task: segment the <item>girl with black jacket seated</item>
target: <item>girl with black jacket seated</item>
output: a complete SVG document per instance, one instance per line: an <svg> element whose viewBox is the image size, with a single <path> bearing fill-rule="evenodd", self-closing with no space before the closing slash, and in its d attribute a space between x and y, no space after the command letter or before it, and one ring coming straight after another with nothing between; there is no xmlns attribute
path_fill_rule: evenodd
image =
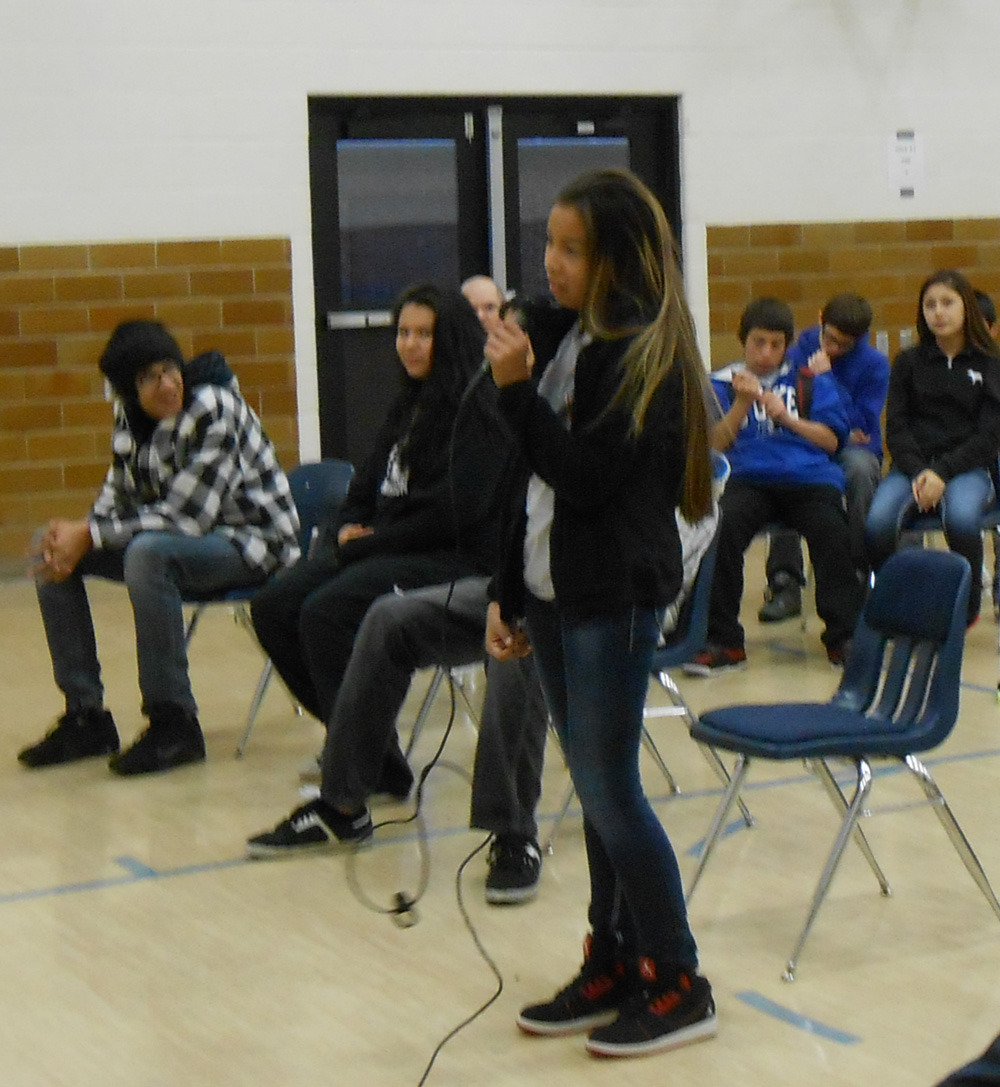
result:
<svg viewBox="0 0 1000 1087"><path fill-rule="evenodd" d="M507 446L495 410L495 393L489 381L480 381L462 398L483 360L484 333L473 309L459 291L420 285L404 291L393 310L402 387L376 439L374 451L353 477L332 541L257 593L250 608L258 638L296 699L321 721L328 722L359 626L370 604L384 593L427 586L490 571L495 553L494 497ZM393 752L388 769L398 793L408 792L409 771L399 752Z"/></svg>
<svg viewBox="0 0 1000 1087"><path fill-rule="evenodd" d="M875 493L866 522L866 540L873 568L877 571L896 548L900 533L919 513L927 513L939 507L949 547L969 560L972 578L967 621L971 625L980 614L983 552L981 518L994 499L1000 436L1000 350L993 341L968 280L955 270L941 270L927 279L920 289L916 326L920 342L898 354L891 371L886 411L886 442L893 464Z"/></svg>

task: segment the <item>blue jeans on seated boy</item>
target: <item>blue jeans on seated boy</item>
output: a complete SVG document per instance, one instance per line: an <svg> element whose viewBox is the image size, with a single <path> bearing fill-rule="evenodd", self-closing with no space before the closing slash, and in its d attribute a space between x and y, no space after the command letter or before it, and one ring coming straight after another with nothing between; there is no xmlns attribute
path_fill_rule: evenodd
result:
<svg viewBox="0 0 1000 1087"><path fill-rule="evenodd" d="M72 574L64 582L39 582L37 594L56 682L65 697L67 717L80 718L81 741L88 722L98 728L97 750L89 751L86 742L76 755L63 744L57 752L45 740L21 753L21 761L33 767L95 754L113 754L119 749L114 726L104 708L104 690L85 578L96 576L126 584L134 615L139 684L144 710L153 722L169 719L170 731L183 735L186 762L204 759L204 746L189 678L182 599L189 594L206 594L259 583L266 576L258 569L248 566L232 541L220 532L194 537L150 530L137 535L121 550L92 550L83 557ZM111 766L119 773L144 772L133 768L124 753Z"/></svg>
<svg viewBox="0 0 1000 1087"><path fill-rule="evenodd" d="M940 514L949 548L967 559L970 563L972 579L970 589L968 621L972 622L979 613L982 582L983 548L981 519L994 500L994 488L988 471L984 468L977 468L958 475L949 480L936 512ZM897 547L900 534L920 513L912 493L912 480L893 468L879 486L872 502L866 524L866 537L873 568L876 572Z"/></svg>

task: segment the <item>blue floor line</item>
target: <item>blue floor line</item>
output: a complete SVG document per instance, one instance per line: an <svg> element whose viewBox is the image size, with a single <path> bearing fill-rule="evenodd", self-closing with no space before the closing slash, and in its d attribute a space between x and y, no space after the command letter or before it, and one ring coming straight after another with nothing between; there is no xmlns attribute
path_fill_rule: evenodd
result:
<svg viewBox="0 0 1000 1087"><path fill-rule="evenodd" d="M115 858L115 863L122 867L134 877L137 879L156 877L159 873L154 869L135 858L125 856Z"/></svg>
<svg viewBox="0 0 1000 1087"><path fill-rule="evenodd" d="M728 837L738 832L742 829L748 829L744 820L741 818L730 823L724 828L719 837L720 839ZM699 857L705 843L705 839L701 839L685 851L687 855L695 858Z"/></svg>
<svg viewBox="0 0 1000 1087"><path fill-rule="evenodd" d="M737 998L754 1009L815 1036L843 1045L852 1045L860 1043L863 1039L858 1036L821 1023L814 1019L803 1015L774 1002L755 991L745 990L736 993Z"/></svg>
<svg viewBox="0 0 1000 1087"><path fill-rule="evenodd" d="M997 687L980 685L969 682L962 681L959 686L964 689L977 692L998 695L1000 698L1000 692Z"/></svg>
<svg viewBox="0 0 1000 1087"><path fill-rule="evenodd" d="M134 857L120 856L114 862L126 870L126 875L70 883L0 894L0 905L78 893L97 891L131 885L149 879L159 880L208 873L226 869L272 862L248 859L244 856L161 869L156 869ZM686 800L721 796L723 790L720 786L716 788L690 791L649 798L654 806ZM812 782L811 774L803 774L758 782L744 782L744 792ZM923 760L928 766L1000 756L1000 747L965 754L944 756ZM466 826L427 828L426 835L428 840L442 839L471 833ZM388 847L415 842L421 835L415 831L374 842L372 848ZM741 820L736 820L723 831L723 836L730 836L746 825ZM902 772L898 766L876 768L875 775L896 774ZM557 813L539 814L538 824L553 823ZM684 851L689 855L697 855L701 842ZM581 814L577 804L568 808L568 814ZM854 778L846 778L840 784L849 784Z"/></svg>

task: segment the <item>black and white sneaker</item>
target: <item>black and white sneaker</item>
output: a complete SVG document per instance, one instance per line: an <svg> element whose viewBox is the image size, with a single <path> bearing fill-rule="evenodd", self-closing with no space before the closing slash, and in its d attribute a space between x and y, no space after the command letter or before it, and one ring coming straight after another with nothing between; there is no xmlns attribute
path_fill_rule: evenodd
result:
<svg viewBox="0 0 1000 1087"><path fill-rule="evenodd" d="M370 814L367 809L355 815L343 815L320 798L298 808L272 830L250 838L247 843L247 856L253 858L264 858L318 851L332 851L348 847L359 847L368 843L372 838L373 826Z"/></svg>
<svg viewBox="0 0 1000 1087"><path fill-rule="evenodd" d="M540 879L541 855L537 842L532 839L510 835L501 835L494 838L488 856L488 871L485 893L486 901L491 904L516 904L532 900L536 897Z"/></svg>

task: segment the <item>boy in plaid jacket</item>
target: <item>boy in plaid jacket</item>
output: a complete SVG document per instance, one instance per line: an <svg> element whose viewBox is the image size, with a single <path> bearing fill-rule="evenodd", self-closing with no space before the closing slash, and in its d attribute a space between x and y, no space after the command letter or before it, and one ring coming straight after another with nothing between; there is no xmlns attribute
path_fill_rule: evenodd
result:
<svg viewBox="0 0 1000 1087"><path fill-rule="evenodd" d="M186 363L177 342L160 323L141 320L122 323L114 330L99 363L115 394L115 425L112 437L113 458L103 486L86 519L55 519L39 534L34 548L37 592L56 682L65 697L66 711L42 741L21 751L19 761L33 768L109 754L111 770L124 776L162 770L205 759L205 747L188 675L182 599L263 582L271 572L296 560L298 519L287 480L256 414L240 395L236 380L220 353L210 352ZM105 709L94 632L84 579L94 575L126 583L135 619L139 684L148 727L128 750L119 754L119 736L110 712Z"/></svg>

